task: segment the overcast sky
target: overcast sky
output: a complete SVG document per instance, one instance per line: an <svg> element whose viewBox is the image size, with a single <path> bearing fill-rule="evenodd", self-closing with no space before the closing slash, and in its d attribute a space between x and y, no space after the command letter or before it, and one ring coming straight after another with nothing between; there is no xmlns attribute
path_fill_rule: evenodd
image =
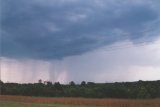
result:
<svg viewBox="0 0 160 107"><path fill-rule="evenodd" d="M160 80L160 0L0 0L0 43L1 53L0 51L2 80L6 82L18 82L22 83L33 82L37 82L39 79L52 81L53 82L58 81L62 83L67 83L72 80L78 83L84 80L86 81L101 82L129 81L146 80Z"/></svg>

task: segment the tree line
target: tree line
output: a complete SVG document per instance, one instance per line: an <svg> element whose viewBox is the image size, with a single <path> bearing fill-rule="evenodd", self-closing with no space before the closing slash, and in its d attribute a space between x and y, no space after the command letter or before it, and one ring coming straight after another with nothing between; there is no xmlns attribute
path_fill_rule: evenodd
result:
<svg viewBox="0 0 160 107"><path fill-rule="evenodd" d="M142 80L135 82L125 82L105 83L100 83L88 82L82 81L81 84L75 84L74 81L72 81L68 84L61 84L58 82L53 83L49 81L46 81L42 83L42 79L41 81L40 79L38 83L18 84L20 83L4 83L1 81L0 80L1 94L4 95L15 95L32 96L36 96L55 97L75 97L94 98L160 98L160 80L154 81L140 81Z"/></svg>

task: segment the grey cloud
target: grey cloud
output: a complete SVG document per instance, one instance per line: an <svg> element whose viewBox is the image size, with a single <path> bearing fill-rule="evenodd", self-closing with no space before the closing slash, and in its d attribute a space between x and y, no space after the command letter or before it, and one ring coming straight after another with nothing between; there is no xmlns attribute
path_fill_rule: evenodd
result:
<svg viewBox="0 0 160 107"><path fill-rule="evenodd" d="M114 0L101 0L103 1L95 0L71 0L67 1L63 0L35 0L31 1L21 0L4 0L0 2L2 7L1 14L1 28L2 44L2 56L9 57L18 58L22 58L49 59L60 59L69 56L75 55L79 55L84 53L95 49L105 45L111 44L115 42L120 41L127 39L134 41L136 41L142 38L146 39L151 35L153 39L159 32L159 18L158 1L148 3L144 1L138 2L136 1L131 4L128 0L124 0L123 2L118 2ZM118 34L116 31L119 30ZM122 34L119 34L120 31ZM148 29L152 28L152 30Z"/></svg>

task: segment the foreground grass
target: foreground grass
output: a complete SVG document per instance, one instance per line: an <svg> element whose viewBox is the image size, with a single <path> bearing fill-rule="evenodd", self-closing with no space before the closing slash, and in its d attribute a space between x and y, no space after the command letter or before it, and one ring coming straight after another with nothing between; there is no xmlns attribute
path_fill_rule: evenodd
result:
<svg viewBox="0 0 160 107"><path fill-rule="evenodd" d="M80 98L54 98L38 97L34 97L16 96L0 96L0 107L160 107L160 99L125 99L98 99Z"/></svg>
<svg viewBox="0 0 160 107"><path fill-rule="evenodd" d="M41 104L29 103L15 102L1 101L0 102L0 107L96 107L94 106L85 106L75 105L71 105L57 104Z"/></svg>

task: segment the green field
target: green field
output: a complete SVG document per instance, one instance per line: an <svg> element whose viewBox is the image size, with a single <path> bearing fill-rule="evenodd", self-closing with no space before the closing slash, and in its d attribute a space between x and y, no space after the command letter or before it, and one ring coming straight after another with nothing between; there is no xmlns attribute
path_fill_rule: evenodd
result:
<svg viewBox="0 0 160 107"><path fill-rule="evenodd" d="M85 106L71 105L57 104L39 104L31 103L27 103L13 102L4 101L0 101L0 107L96 107L94 106Z"/></svg>

